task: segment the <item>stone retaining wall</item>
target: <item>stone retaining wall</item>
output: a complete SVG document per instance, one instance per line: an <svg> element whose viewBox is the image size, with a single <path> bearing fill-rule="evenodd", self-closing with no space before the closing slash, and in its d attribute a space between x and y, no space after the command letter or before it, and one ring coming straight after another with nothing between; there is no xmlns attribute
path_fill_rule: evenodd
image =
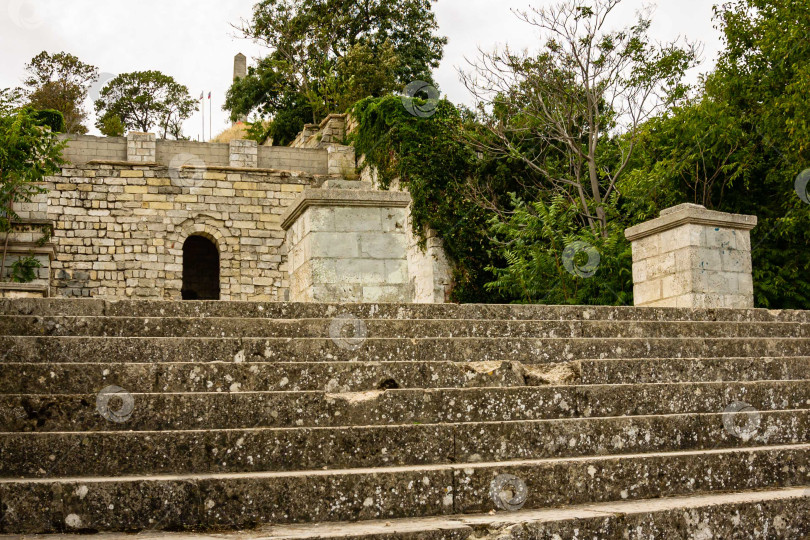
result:
<svg viewBox="0 0 810 540"><path fill-rule="evenodd" d="M69 164L42 184L47 192L15 207L21 218L53 224L54 257L43 282L52 296L121 299L179 299L217 298L234 301L325 301L335 297L345 301L444 302L450 282L442 274L447 262L434 256L442 248L435 238L425 253L418 249L407 225L410 197L404 193L374 190L370 182L357 182L354 148L335 144L320 148L258 147L255 142L234 140L227 144L156 140L154 134L131 132L126 138L72 137L64 154ZM301 233L302 224L316 221L315 214L326 219L311 237ZM313 188L300 204L301 216L290 207L307 186ZM184 255L184 244L190 236L202 236L215 246L198 240ZM197 291L193 284L220 284ZM295 213L290 224L281 222ZM300 216L304 221L291 227Z"/></svg>
<svg viewBox="0 0 810 540"><path fill-rule="evenodd" d="M55 225L53 239L57 252L52 267L52 296L74 297L180 299L182 286L183 243L191 235L203 236L214 242L220 253L222 300L284 301L289 286L283 249L284 233L280 226L282 213L299 192L312 183L314 177L301 173L246 172L242 170L205 171L189 168L178 171L162 166L115 165L98 164L64 168L60 176L49 178L45 186L50 191L28 206L27 217L52 220Z"/></svg>

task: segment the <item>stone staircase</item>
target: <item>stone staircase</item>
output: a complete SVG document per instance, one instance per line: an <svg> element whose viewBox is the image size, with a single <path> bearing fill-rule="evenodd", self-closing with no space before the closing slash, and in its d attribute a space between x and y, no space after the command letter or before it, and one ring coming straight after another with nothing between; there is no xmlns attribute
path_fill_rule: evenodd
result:
<svg viewBox="0 0 810 540"><path fill-rule="evenodd" d="M810 527L810 313L755 310L697 310L536 306L364 305L134 302L0 299L0 534L140 532L150 538L181 532L244 538L471 539L668 538L809 538Z"/></svg>

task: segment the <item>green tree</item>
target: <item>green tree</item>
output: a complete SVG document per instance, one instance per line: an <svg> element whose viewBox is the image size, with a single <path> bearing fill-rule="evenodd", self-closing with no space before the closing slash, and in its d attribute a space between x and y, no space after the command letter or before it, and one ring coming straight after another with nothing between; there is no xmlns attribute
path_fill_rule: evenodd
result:
<svg viewBox="0 0 810 540"><path fill-rule="evenodd" d="M398 72L400 65L400 59L391 43L386 41L378 51L373 50L367 43L356 43L338 63L338 71L340 75L338 90L334 99L337 111L346 111L362 99L369 97L378 97L393 93L400 87L398 80Z"/></svg>
<svg viewBox="0 0 810 540"><path fill-rule="evenodd" d="M639 159L634 165L635 170L620 188L625 197L626 213L639 222L672 203L697 202L721 211L758 215L759 223L752 233L755 295L757 305L762 307L810 309L810 251L810 206L796 194L795 180L810 164L810 125L807 121L810 105L806 97L810 86L810 44L802 31L810 22L810 7L805 1L792 0L776 3L764 0L735 0L714 9L726 42L715 71L706 77L700 93L693 101L644 126Z"/></svg>
<svg viewBox="0 0 810 540"><path fill-rule="evenodd" d="M244 22L240 29L246 37L265 44L271 52L254 67L250 66L247 77L235 82L228 93L225 106L234 119L256 112L264 117L274 117L285 104L306 102L310 108L299 107L299 112L311 114L308 118L301 118L302 122L316 122L331 112L346 110L354 97L381 96L393 86L401 87L414 80L432 81L431 73L441 60L446 38L437 35L438 26L432 8L433 0L261 0L254 8L252 20Z"/></svg>
<svg viewBox="0 0 810 540"><path fill-rule="evenodd" d="M38 185L46 176L56 173L64 162L61 156L61 152L66 143L59 140L49 127L42 125L35 112L28 109L22 109L15 112L0 115L0 233L4 234L3 254L0 263L0 277L4 276L7 248L14 221L19 219L13 208L14 203L27 202L44 190Z"/></svg>
<svg viewBox="0 0 810 540"><path fill-rule="evenodd" d="M492 230L496 237L495 243L503 254L507 264L502 267L492 267L495 278L487 287L519 302L559 305L564 304L585 305L589 304L608 305L632 305L633 280L631 268L632 254L630 243L625 239L623 222L612 211L606 231L595 232L587 227L583 228L578 218L581 210L564 197L558 195L551 198L550 205L540 201L528 203L516 198L513 202L514 210L505 221L495 216L492 221Z"/></svg>
<svg viewBox="0 0 810 540"><path fill-rule="evenodd" d="M122 74L110 80L100 93L100 97L95 103L98 119L96 124L99 129L111 129L116 122L112 117L117 117L127 130L137 130L147 133L157 126L161 137L182 138L181 123L190 117L199 105L190 95L187 87L176 82L174 78L157 71L147 71Z"/></svg>
<svg viewBox="0 0 810 540"><path fill-rule="evenodd" d="M23 94L20 89L6 88L4 89L0 89L0 117L9 115L13 112L21 108L23 98Z"/></svg>
<svg viewBox="0 0 810 540"><path fill-rule="evenodd" d="M52 54L44 51L35 57L26 66L27 77L24 82L26 95L30 106L39 109L52 109L60 112L64 118L65 130L69 133L87 133L87 129L83 124L87 117L83 104L93 83L98 80L98 68L80 61L75 55L64 52Z"/></svg>
<svg viewBox="0 0 810 540"><path fill-rule="evenodd" d="M433 115L417 116L410 113L399 96L387 96L380 98L367 98L357 103L352 112L359 125L351 137L359 155L364 155L367 164L376 168L380 184L387 189L395 180L407 187L413 198L412 217L414 231L423 241L428 227L443 240L445 251L454 263L453 299L462 302L501 302L511 300L496 290L484 288L491 277L485 268L504 263L497 253L493 253L489 223L492 213L481 207L474 194L478 191L496 191L508 198L507 191L515 189L521 175L502 174L504 169L496 170L492 163L479 160L461 135L470 116L444 99L436 103ZM417 106L426 107L425 101L417 100Z"/></svg>
<svg viewBox="0 0 810 540"><path fill-rule="evenodd" d="M102 134L108 137L120 137L124 135L126 131L126 128L119 116L113 113L109 113L100 119L100 124L99 128Z"/></svg>
<svg viewBox="0 0 810 540"><path fill-rule="evenodd" d="M480 151L504 159L518 159L537 174L543 188L551 195L562 195L581 211L580 219L594 231L607 231L608 204L636 149L639 129L644 121L655 116L685 96L686 88L681 82L685 71L696 64L697 50L693 44L656 44L649 37L650 11L642 11L629 26L617 28L613 20L621 0L565 0L549 8L536 8L518 13L518 17L545 35L544 47L537 54L517 53L508 48L484 54L463 77L467 87L477 97L488 134L483 140L472 139Z"/></svg>

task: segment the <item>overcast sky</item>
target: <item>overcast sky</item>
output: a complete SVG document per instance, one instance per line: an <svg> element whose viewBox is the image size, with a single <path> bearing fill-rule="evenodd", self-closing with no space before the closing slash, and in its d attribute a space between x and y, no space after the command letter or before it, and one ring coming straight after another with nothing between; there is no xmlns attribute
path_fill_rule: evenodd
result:
<svg viewBox="0 0 810 540"><path fill-rule="evenodd" d="M20 86L25 64L43 49L51 52L66 51L95 66L108 78L118 73L154 69L173 76L188 87L193 97L213 92L213 132L218 133L228 126L227 115L221 107L232 77L234 55L241 51L251 59L262 55L262 48L238 37L230 25L250 15L254 0L0 0L0 88ZM474 56L479 46L488 49L507 42L512 47L535 49L541 44L533 28L517 20L510 10L551 4L557 0L439 0L435 7L441 32L449 38L444 60L435 77L443 93L454 102L469 102L469 96L458 80L457 69L466 65L464 58ZM651 33L655 39L670 40L682 35L705 44L703 72L710 69L721 44L712 19L712 0L659 0ZM643 0L624 0L615 20L621 25L642 5ZM202 134L202 118L198 113L185 124L185 134L195 139ZM206 138L209 132L208 103L206 99Z"/></svg>

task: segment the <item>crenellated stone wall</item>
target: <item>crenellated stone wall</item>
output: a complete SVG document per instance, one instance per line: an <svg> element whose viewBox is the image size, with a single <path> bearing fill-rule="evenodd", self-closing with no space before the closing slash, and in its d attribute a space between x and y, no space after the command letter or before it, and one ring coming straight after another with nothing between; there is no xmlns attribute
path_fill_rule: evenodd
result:
<svg viewBox="0 0 810 540"><path fill-rule="evenodd" d="M200 163L206 166L226 167L231 165L231 149L229 144L219 143L207 143L191 141L155 140L153 134L151 143L141 139L141 134L131 133L128 138L111 138L79 135L61 136L70 142L62 155L73 165L83 165L96 161L148 161L139 158L137 150L146 150L145 143L155 150L152 161L165 166L180 166L190 163ZM256 167L281 171L304 172L315 175L329 175L330 166L328 149L324 148L300 148L260 146L256 149ZM128 154L128 146L135 151Z"/></svg>

